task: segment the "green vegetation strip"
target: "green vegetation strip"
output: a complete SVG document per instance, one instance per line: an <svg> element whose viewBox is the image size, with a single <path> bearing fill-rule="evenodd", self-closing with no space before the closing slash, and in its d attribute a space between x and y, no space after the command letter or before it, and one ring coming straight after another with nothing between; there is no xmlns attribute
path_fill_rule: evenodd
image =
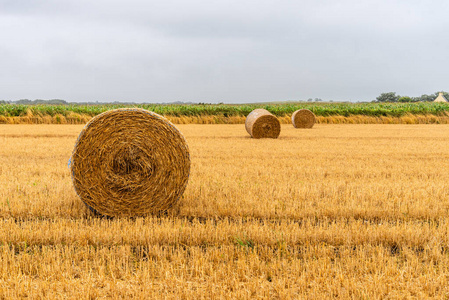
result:
<svg viewBox="0 0 449 300"><path fill-rule="evenodd" d="M262 108L266 109L277 116L283 116L290 115L295 111L299 109L304 108L311 110L316 116L341 116L362 115L379 117L380 116L398 117L410 114L415 115L429 115L444 116L448 115L449 108L449 104L443 103L426 102L412 103L318 103L292 102L291 103L269 104L209 104L163 105L159 104L155 105L151 104L127 105L106 104L102 105L34 105L0 104L0 116L11 117L25 116L30 113L35 116L43 116L47 115L54 116L58 114L66 116L71 113L82 114L90 116L95 116L108 110L126 107L136 107L146 109L162 115L179 117L184 116L246 116L253 110L257 108Z"/></svg>

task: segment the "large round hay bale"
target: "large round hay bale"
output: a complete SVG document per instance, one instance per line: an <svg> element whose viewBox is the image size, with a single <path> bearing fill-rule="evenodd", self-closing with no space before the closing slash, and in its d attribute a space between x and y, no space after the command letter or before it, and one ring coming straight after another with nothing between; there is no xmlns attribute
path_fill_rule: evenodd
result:
<svg viewBox="0 0 449 300"><path fill-rule="evenodd" d="M296 111L295 111L292 116L292 122L294 127L297 128L312 128L316 121L316 118L313 112L307 109L301 109Z"/></svg>
<svg viewBox="0 0 449 300"><path fill-rule="evenodd" d="M78 195L87 206L100 214L108 216L140 216L166 210L176 203L184 191L187 185L190 169L189 149L183 136L169 121L157 114L143 109L127 108L108 111L93 118L85 127L80 134L73 150L70 165L74 187Z"/></svg>
<svg viewBox="0 0 449 300"><path fill-rule="evenodd" d="M273 115L268 111L264 109L255 109L248 115L245 122L245 126L247 131L252 137L257 139L260 138L276 138L279 136L281 128L280 123L276 116Z"/></svg>

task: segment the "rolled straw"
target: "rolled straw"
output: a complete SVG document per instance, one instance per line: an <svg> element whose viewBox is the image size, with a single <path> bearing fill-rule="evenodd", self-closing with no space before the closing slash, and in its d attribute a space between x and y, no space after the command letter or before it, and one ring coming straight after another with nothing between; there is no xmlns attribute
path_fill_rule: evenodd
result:
<svg viewBox="0 0 449 300"><path fill-rule="evenodd" d="M296 111L295 111L292 116L292 122L294 127L297 128L312 128L316 121L316 118L313 112L307 109L301 109Z"/></svg>
<svg viewBox="0 0 449 300"><path fill-rule="evenodd" d="M252 137L257 139L262 138L276 138L279 136L281 128L280 123L276 116L273 115L268 111L264 109L255 109L248 115L245 122L245 126L247 131Z"/></svg>
<svg viewBox="0 0 449 300"><path fill-rule="evenodd" d="M85 127L80 134L73 150L70 166L72 174L72 180L76 191L81 200L92 209L103 215L110 216L140 216L167 210L177 202L185 190L188 180L190 168L189 149L183 136L169 121L157 114L143 109L131 108L125 108L105 112L93 118Z"/></svg>

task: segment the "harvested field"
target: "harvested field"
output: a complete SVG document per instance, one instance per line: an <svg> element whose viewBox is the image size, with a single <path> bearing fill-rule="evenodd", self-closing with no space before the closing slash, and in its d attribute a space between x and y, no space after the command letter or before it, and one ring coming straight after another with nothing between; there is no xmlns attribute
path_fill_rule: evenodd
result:
<svg viewBox="0 0 449 300"><path fill-rule="evenodd" d="M2 261L0 265L0 298L22 297L41 298L149 297L158 298L303 298L318 299L327 297L360 298L449 298L449 133L449 125L335 125L317 124L310 130L297 130L289 124L283 125L279 139L251 139L243 125L177 125L190 146L191 170L188 187L178 205L166 214L144 218L130 219L126 218L102 219L94 217L77 196L73 188L67 163L82 125L0 125L0 250Z"/></svg>

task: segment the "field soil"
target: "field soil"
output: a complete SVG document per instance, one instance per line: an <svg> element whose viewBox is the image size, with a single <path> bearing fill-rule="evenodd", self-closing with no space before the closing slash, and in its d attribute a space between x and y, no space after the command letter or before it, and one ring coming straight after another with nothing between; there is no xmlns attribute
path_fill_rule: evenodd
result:
<svg viewBox="0 0 449 300"><path fill-rule="evenodd" d="M240 125L176 125L186 138L191 152L191 173L188 186L178 205L163 215L132 219L95 217L78 198L73 188L67 164L82 125L0 125L0 298L36 298L93 299L99 297L122 298L170 298L177 299L226 298L320 299L332 297L380 299L389 298L449 298L449 125L337 125L317 124L311 129L294 129L292 125L283 125L279 139L252 139Z"/></svg>

